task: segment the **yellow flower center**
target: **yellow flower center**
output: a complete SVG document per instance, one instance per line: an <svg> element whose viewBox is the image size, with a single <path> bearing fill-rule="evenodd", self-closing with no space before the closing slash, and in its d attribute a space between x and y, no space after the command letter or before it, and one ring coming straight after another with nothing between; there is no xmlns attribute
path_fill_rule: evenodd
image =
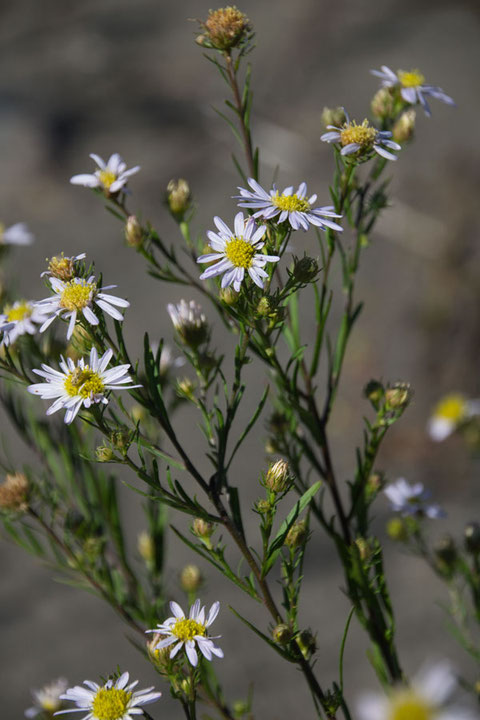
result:
<svg viewBox="0 0 480 720"><path fill-rule="evenodd" d="M460 394L454 393L446 396L438 403L433 413L434 417L451 421L458 424L465 416L466 412L466 403L465 398Z"/></svg>
<svg viewBox="0 0 480 720"><path fill-rule="evenodd" d="M403 87L407 88L420 86L424 83L425 79L424 75L417 70L413 70L408 72L399 70L397 74L401 84Z"/></svg>
<svg viewBox="0 0 480 720"><path fill-rule="evenodd" d="M102 394L104 391L104 385L100 376L95 372L90 369L87 365L84 369L78 368L69 373L64 382L64 386L65 390L70 397L80 396L85 399L94 395Z"/></svg>
<svg viewBox="0 0 480 720"><path fill-rule="evenodd" d="M373 127L370 126L368 121L366 118L360 126L354 121L350 123L345 123L341 132L340 142L343 147L352 143L359 143L364 149L372 146L377 134L377 130Z"/></svg>
<svg viewBox="0 0 480 720"><path fill-rule="evenodd" d="M256 253L256 248L251 244L242 238L240 237L233 237L226 245L225 250L225 254L235 267L242 267L247 269L251 267L253 258Z"/></svg>
<svg viewBox="0 0 480 720"><path fill-rule="evenodd" d="M388 720L434 720L434 711L432 707L426 703L426 701L411 691L406 690L398 692L393 698Z"/></svg>
<svg viewBox="0 0 480 720"><path fill-rule="evenodd" d="M72 280L65 284L65 286L61 294L60 306L70 311L81 310L89 305L93 294L96 289L96 283L89 283L84 280L77 282Z"/></svg>
<svg viewBox="0 0 480 720"><path fill-rule="evenodd" d="M196 635L205 636L206 634L206 630L205 626L192 619L178 619L172 628L172 633L178 637L178 639L183 641L192 640Z"/></svg>
<svg viewBox="0 0 480 720"><path fill-rule="evenodd" d="M124 716L128 708L129 702L132 696L132 692L128 692L123 689L111 688L100 688L97 692L92 705L93 717L97 720L121 720Z"/></svg>
<svg viewBox="0 0 480 720"><path fill-rule="evenodd" d="M104 187L107 191L116 180L117 176L112 171L103 170L99 172L98 178Z"/></svg>
<svg viewBox="0 0 480 720"><path fill-rule="evenodd" d="M288 196L283 194L281 195L277 192L272 198L272 203L282 210L285 210L289 212L297 211L302 212L308 212L310 209L310 205L305 198L301 198L296 194L290 195Z"/></svg>
<svg viewBox="0 0 480 720"><path fill-rule="evenodd" d="M29 303L25 301L21 301L13 306L6 306L4 310L4 314L6 315L9 322L20 321L31 316L32 314L32 309Z"/></svg>

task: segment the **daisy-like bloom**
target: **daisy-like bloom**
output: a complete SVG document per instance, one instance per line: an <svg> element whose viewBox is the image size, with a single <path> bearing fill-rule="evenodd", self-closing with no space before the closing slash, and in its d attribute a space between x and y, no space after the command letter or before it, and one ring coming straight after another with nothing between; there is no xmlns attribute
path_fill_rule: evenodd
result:
<svg viewBox="0 0 480 720"><path fill-rule="evenodd" d="M64 678L60 678L42 687L40 690L33 690L32 694L34 701L34 705L25 711L25 717L29 718L33 718L39 715L44 716L51 717L55 712L60 710L65 707L65 703L62 701L61 696L68 689L68 681Z"/></svg>
<svg viewBox="0 0 480 720"><path fill-rule="evenodd" d="M331 125L327 126L328 132L323 134L320 139L325 142L339 144L341 147L341 155L345 156L354 155L356 159L365 161L371 158L374 152L387 159L395 161L397 157L386 149L400 150L401 146L397 143L391 140L392 134L390 131L381 131L370 125L366 118L359 126L355 121L350 121L348 114L346 114L347 121L340 127Z"/></svg>
<svg viewBox="0 0 480 720"><path fill-rule="evenodd" d="M118 153L113 154L105 164L104 159L93 153L89 155L99 167L93 174L81 174L73 176L69 182L73 184L91 188L100 188L108 195L113 195L119 192L127 183L130 177L141 169L139 165L127 170L126 164Z"/></svg>
<svg viewBox="0 0 480 720"><path fill-rule="evenodd" d="M405 71L399 69L396 73L387 66L383 65L380 70L371 70L372 74L380 78L382 86L388 88L399 87L401 96L404 101L413 105L419 103L423 108L427 116L431 116L431 112L426 97L431 97L451 106L455 106L454 100L450 97L439 87L424 84L425 79L424 75L417 70Z"/></svg>
<svg viewBox="0 0 480 720"><path fill-rule="evenodd" d="M34 236L28 229L27 225L22 222L13 225L6 229L0 222L0 246L5 245L28 245L32 244L34 240Z"/></svg>
<svg viewBox="0 0 480 720"><path fill-rule="evenodd" d="M169 303L166 307L175 329L183 342L192 347L197 347L208 339L209 331L206 316L203 314L201 306L193 300L188 302L183 299L176 305Z"/></svg>
<svg viewBox="0 0 480 720"><path fill-rule="evenodd" d="M422 483L417 483L410 485L403 477L385 488L384 492L391 503L391 508L394 512L398 512L404 516L416 515L419 516L425 516L432 519L441 518L446 516L445 512L437 505L431 504L428 501L432 494L425 489Z"/></svg>
<svg viewBox="0 0 480 720"><path fill-rule="evenodd" d="M81 260L85 259L87 253L81 253L75 256L65 257L62 251L61 256L53 256L48 262L48 269L41 273L41 277L47 276L51 277L55 277L65 282L71 280L76 274L76 263Z"/></svg>
<svg viewBox="0 0 480 720"><path fill-rule="evenodd" d="M108 680L102 687L93 681L85 680L83 684L88 687L77 686L68 689L60 698L76 703L77 707L59 711L55 715L83 712L87 713L79 720L131 720L135 717L144 715L143 711L141 706L147 705L157 701L161 696L162 692L152 692L153 687L134 691L139 681L129 682L129 673L125 671L116 681Z"/></svg>
<svg viewBox="0 0 480 720"><path fill-rule="evenodd" d="M319 207L315 208L313 206L317 198L316 194L307 198L307 183L301 183L295 193L292 185L286 188L280 194L275 185L268 193L251 177L247 181L252 191L239 187L240 195L236 197L241 201L237 205L255 210L253 218L261 217L266 220L274 220L279 223L287 221L294 230L302 229L306 232L311 224L324 230L328 227L339 232L344 229L329 218L341 218L342 216L335 213L332 206Z"/></svg>
<svg viewBox="0 0 480 720"><path fill-rule="evenodd" d="M219 233L211 231L207 233L213 253L200 256L196 261L200 263L216 262L201 274L200 279L205 279L224 274L220 287L224 288L232 284L236 292L240 292L241 284L247 271L249 276L258 287L263 288L263 278L269 277L264 268L267 262L276 262L280 261L280 256L266 255L260 252L264 246L263 238L266 232L266 226L257 226L252 217L245 221L242 211L235 215L234 232L217 216L213 218Z"/></svg>
<svg viewBox="0 0 480 720"><path fill-rule="evenodd" d="M26 334L35 334L38 329L38 325L44 322L45 316L37 305L33 302L25 300L19 300L10 305L6 305L0 315L0 332L2 336L1 342L8 346L16 341L19 336Z"/></svg>
<svg viewBox="0 0 480 720"><path fill-rule="evenodd" d="M163 637L155 647L159 650L174 644L170 654L171 659L184 647L189 661L193 667L198 665L197 647L205 658L210 661L213 655L223 658L223 651L214 644L213 640L222 636L209 636L207 630L218 615L220 603L216 602L212 605L207 617L205 617L205 607L201 607L201 601L197 599L191 607L188 618L185 615L181 607L174 601L170 602L170 608L173 615L154 629L145 632L159 634Z"/></svg>
<svg viewBox="0 0 480 720"><path fill-rule="evenodd" d="M67 339L69 340L73 333L78 313L81 312L88 323L95 326L100 322L92 310L93 303L116 320L123 321L123 316L116 307L129 308L129 302L121 298L103 292L116 287L116 285L110 285L99 289L93 275L87 279L75 277L65 282L56 277L50 277L49 281L55 295L40 301L36 305L43 314L48 316L40 328L40 332L44 332L57 317L69 320Z"/></svg>
<svg viewBox="0 0 480 720"><path fill-rule="evenodd" d="M427 430L430 437L433 441L441 442L454 432L460 426L471 418L476 415L480 415L480 400L470 400L460 393L452 393L443 397L434 408L432 415L427 424Z"/></svg>
<svg viewBox="0 0 480 720"><path fill-rule="evenodd" d="M454 671L447 660L428 665L414 677L410 686L398 686L392 689L388 696L372 693L365 694L359 701L357 707L357 720L474 720L479 717L467 708L451 704L450 699L458 684Z"/></svg>
<svg viewBox="0 0 480 720"><path fill-rule="evenodd" d="M128 374L129 364L115 366L106 370L114 351L108 350L99 358L96 348L92 347L87 363L82 357L76 364L70 357L65 360L62 356L60 362L61 372L42 363L42 370L34 369L33 372L44 378L45 382L28 386L28 391L45 399L54 399L53 403L48 409L46 414L50 415L61 409L65 409L65 423L70 424L74 419L82 406L88 409L94 404L108 404L108 398L106 397L108 390L133 389L141 386L131 384L132 380Z"/></svg>

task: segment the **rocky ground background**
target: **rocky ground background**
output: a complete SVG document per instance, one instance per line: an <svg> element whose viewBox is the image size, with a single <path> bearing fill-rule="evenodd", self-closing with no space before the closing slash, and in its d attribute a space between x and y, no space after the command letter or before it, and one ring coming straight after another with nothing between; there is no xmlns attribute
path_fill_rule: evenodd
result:
<svg viewBox="0 0 480 720"><path fill-rule="evenodd" d="M479 163L478 123L479 7L475 1L311 0L245 1L241 6L255 25L258 46L254 54L255 140L263 149L262 177L268 180L278 164L280 186L305 180L325 204L332 165L332 150L320 142L322 106L343 104L361 121L378 84L368 71L385 63L392 67L418 67L457 100L457 110L433 102L433 119L419 115L417 143L402 152L393 172L393 201L363 259L358 294L365 299L365 312L353 336L342 389L333 422L338 471L344 477L351 475L365 407L360 390L370 377L410 380L416 392L414 403L386 443L380 462L392 479L401 475L425 482L446 507L450 518L431 528L435 536L448 529L458 534L467 520L478 519L479 482L478 463L455 438L437 447L426 437L425 422L438 396L455 388L479 397L480 265L478 197ZM21 293L41 296L39 276L46 257L62 250L68 255L84 251L132 303L125 322L129 344L140 348L143 330L171 339L171 325L164 306L187 292L159 285L145 275L141 261L123 243L120 228L88 191L68 184L70 175L91 170L90 151L106 156L116 151L143 170L134 178L132 206L154 222L165 237L176 238L176 228L162 205L163 191L171 176L188 178L199 206L194 227L201 234L211 227L212 215L233 216L237 178L230 162L231 142L228 131L211 108L222 104L224 86L193 41L195 25L186 19L206 16L210 4L200 1L108 0L59 3L55 0L3 0L0 6L0 219L8 225L25 219L38 239L33 247L16 251L9 266ZM2 719L18 720L29 703L29 690L61 674L74 683L109 672L119 663L146 684L161 682L126 639L122 623L100 600L58 582L53 572L5 541L0 544L2 579L0 587L0 676L2 680ZM294 669L286 667L243 628L227 609L228 603L261 620L261 614L205 568L208 580L204 601L220 598L225 607L217 623L226 657L218 666L230 698L244 697L248 684L255 679L255 717L281 718L310 712L308 698ZM405 667L412 673L426 657L447 656L465 661L445 629L445 591L421 564L386 543L387 572L396 604L399 644ZM341 592L342 580L330 545L316 536L307 559L303 619L318 630L318 675L328 681L335 677L339 642L349 607ZM345 682L349 697L377 683L365 657L366 639L353 622L346 655ZM238 485L245 485L248 503L256 498L256 475L265 462L262 437L250 440L237 467ZM172 537L169 542L168 577L175 595L178 571L191 557ZM136 498L126 492L123 502L133 541L143 525ZM246 412L254 406L262 381L251 370ZM182 416L193 451L202 449L192 421ZM181 716L166 700L151 714ZM295 237L296 247L314 252L310 236ZM387 504L379 500L378 531L382 536ZM10 432L3 422L2 435L10 442ZM22 444L13 447L22 462Z"/></svg>

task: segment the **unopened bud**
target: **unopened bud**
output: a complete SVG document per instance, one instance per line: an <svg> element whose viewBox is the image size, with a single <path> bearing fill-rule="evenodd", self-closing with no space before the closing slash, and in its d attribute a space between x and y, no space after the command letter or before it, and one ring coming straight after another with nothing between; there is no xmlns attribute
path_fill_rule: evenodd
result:
<svg viewBox="0 0 480 720"><path fill-rule="evenodd" d="M109 446L102 445L97 447L95 451L96 458L98 462L109 462L113 460L115 456L113 450Z"/></svg>
<svg viewBox="0 0 480 720"><path fill-rule="evenodd" d="M128 449L131 443L131 439L130 434L128 430L118 430L111 433L110 440L112 444L117 449L124 452Z"/></svg>
<svg viewBox="0 0 480 720"><path fill-rule="evenodd" d="M242 700L235 700L232 705L233 713L235 720L241 720L250 710L250 704Z"/></svg>
<svg viewBox="0 0 480 720"><path fill-rule="evenodd" d="M195 518L193 522L192 529L195 535L201 538L210 538L215 530L215 525L201 518Z"/></svg>
<svg viewBox="0 0 480 720"><path fill-rule="evenodd" d="M445 535L437 541L434 547L434 552L437 559L449 569L454 566L458 556L457 549L453 538L449 535Z"/></svg>
<svg viewBox="0 0 480 720"><path fill-rule="evenodd" d="M372 555L372 548L370 542L363 537L355 538L355 543L361 560L364 562L368 561Z"/></svg>
<svg viewBox="0 0 480 720"><path fill-rule="evenodd" d="M341 127L346 121L346 116L345 111L343 107L337 107L333 108L325 107L322 112L321 119L322 124L326 127L330 125L337 127Z"/></svg>
<svg viewBox="0 0 480 720"><path fill-rule="evenodd" d="M307 540L308 534L307 526L304 520L295 523L289 530L285 539L285 544L292 549L297 549L303 546Z"/></svg>
<svg viewBox="0 0 480 720"><path fill-rule="evenodd" d="M173 179L168 182L166 196L169 209L175 219L182 220L185 214L191 205L191 192L188 182L184 179L181 178L177 180Z"/></svg>
<svg viewBox="0 0 480 720"><path fill-rule="evenodd" d="M9 510L17 512L25 512L28 508L29 483L26 476L22 473L18 472L13 474L7 474L4 481L0 486L0 509Z"/></svg>
<svg viewBox="0 0 480 720"><path fill-rule="evenodd" d="M135 423L141 422L147 420L148 414L146 410L143 406L138 404L134 404L131 408L130 412L132 419ZM162 375L162 368L160 368L160 375ZM161 366L161 360L160 363Z"/></svg>
<svg viewBox="0 0 480 720"><path fill-rule="evenodd" d="M388 536L393 540L399 542L404 542L408 539L409 535L409 531L404 519L398 517L394 517L389 520L387 524L386 529Z"/></svg>
<svg viewBox="0 0 480 720"><path fill-rule="evenodd" d="M290 482L290 472L288 463L283 460L279 460L271 465L268 470L265 479L265 486L274 493L281 493L288 489Z"/></svg>
<svg viewBox="0 0 480 720"><path fill-rule="evenodd" d="M219 294L220 300L224 303L229 306L233 306L237 301L239 296L232 287L229 286L221 289ZM208 247L208 252L210 252L212 248Z"/></svg>
<svg viewBox="0 0 480 720"><path fill-rule="evenodd" d="M263 296L258 302L256 310L257 314L261 317L267 317L271 312L272 308L270 300L267 296Z"/></svg>
<svg viewBox="0 0 480 720"><path fill-rule="evenodd" d="M138 248L142 245L144 236L144 232L136 216L132 215L128 217L125 227L125 239L127 244L131 247Z"/></svg>
<svg viewBox="0 0 480 720"><path fill-rule="evenodd" d="M371 102L371 108L373 115L379 118L387 118L392 116L394 109L394 98L392 92L387 88L380 88L374 96Z"/></svg>
<svg viewBox="0 0 480 720"><path fill-rule="evenodd" d="M194 565L190 564L184 567L180 575L180 583L183 590L188 593L193 593L197 591L201 586L203 582L203 578L199 568Z"/></svg>
<svg viewBox="0 0 480 720"><path fill-rule="evenodd" d="M395 123L393 127L392 134L393 140L398 143L403 143L407 142L412 138L415 128L416 113L414 109L410 108L402 113L401 115Z"/></svg>
<svg viewBox="0 0 480 720"><path fill-rule="evenodd" d="M315 652L317 648L316 638L310 630L304 630L299 633L296 639L299 647L304 657L308 660Z"/></svg>
<svg viewBox="0 0 480 720"><path fill-rule="evenodd" d="M234 6L228 6L214 11L210 10L206 21L200 24L204 32L200 37L201 41L197 37L197 42L207 47L211 47L221 51L228 51L238 46L247 41L251 31L251 27L247 16L241 12Z"/></svg>
<svg viewBox="0 0 480 720"><path fill-rule="evenodd" d="M305 255L304 257L295 259L293 270L293 276L296 281L300 283L305 283L312 282L316 277L319 271L319 266L317 260Z"/></svg>
<svg viewBox="0 0 480 720"><path fill-rule="evenodd" d="M86 558L91 562L95 561L102 553L104 549L105 542L103 538L99 537L87 537L83 544L83 552Z"/></svg>
<svg viewBox="0 0 480 720"><path fill-rule="evenodd" d="M280 644L284 645L288 643L292 638L292 631L290 627L285 623L281 623L276 626L273 631L272 634L274 641Z"/></svg>
<svg viewBox="0 0 480 720"><path fill-rule="evenodd" d="M374 496L384 488L386 481L384 473L380 472L373 472L368 478L366 484L366 492L368 499Z"/></svg>
<svg viewBox="0 0 480 720"><path fill-rule="evenodd" d="M189 400L193 399L194 395L195 388L195 384L190 378L184 377L186 378L179 379L176 386L177 390L177 393L179 396Z"/></svg>
<svg viewBox="0 0 480 720"><path fill-rule="evenodd" d="M137 548L140 555L144 561L148 564L152 563L155 558L155 546L154 541L150 533L143 531L139 533L137 540Z"/></svg>
<svg viewBox="0 0 480 720"><path fill-rule="evenodd" d="M467 552L475 555L480 553L480 524L477 522L470 522L465 526L464 535L465 541L465 545Z"/></svg>
<svg viewBox="0 0 480 720"><path fill-rule="evenodd" d="M370 380L364 388L363 392L365 397L371 402L375 409L379 409L378 408L380 404L383 399L385 392L383 385L378 381L374 380Z"/></svg>
<svg viewBox="0 0 480 720"><path fill-rule="evenodd" d="M408 383L399 382L390 387L387 387L385 394L386 408L394 410L404 410L408 405L412 399L413 393Z"/></svg>
<svg viewBox="0 0 480 720"><path fill-rule="evenodd" d="M256 510L261 514L265 514L271 511L272 507L272 505L268 500L264 499L259 499L261 500L258 500L255 506Z"/></svg>

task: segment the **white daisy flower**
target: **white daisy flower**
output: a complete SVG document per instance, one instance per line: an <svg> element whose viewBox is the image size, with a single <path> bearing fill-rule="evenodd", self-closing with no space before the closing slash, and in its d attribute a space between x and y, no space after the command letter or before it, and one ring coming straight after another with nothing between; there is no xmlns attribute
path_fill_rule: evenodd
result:
<svg viewBox="0 0 480 720"><path fill-rule="evenodd" d="M131 385L132 380L128 374L129 364L115 366L107 370L108 365L113 355L113 350L107 350L100 359L96 348L92 347L87 363L82 357L76 364L70 357L65 360L62 356L60 362L61 372L42 363L42 370L34 369L34 373L44 378L45 382L30 385L27 389L30 393L38 395L44 399L55 399L45 414L50 415L61 409L65 409L65 423L70 424L75 418L82 406L88 409L94 404L108 404L107 392L111 390L130 389L141 387L140 385Z"/></svg>
<svg viewBox="0 0 480 720"><path fill-rule="evenodd" d="M399 87L401 95L404 101L413 105L419 103L423 108L427 116L431 116L431 112L426 97L431 97L451 106L455 106L454 100L450 97L439 87L424 84L425 78L418 70L404 71L399 69L396 73L387 66L383 65L380 70L371 70L371 74L380 78L382 87Z"/></svg>
<svg viewBox="0 0 480 720"><path fill-rule="evenodd" d="M178 333L182 341L193 347L197 347L208 339L209 331L207 320L200 305L193 300L188 302L183 299L177 304L168 304L167 309L175 329Z"/></svg>
<svg viewBox="0 0 480 720"><path fill-rule="evenodd" d="M44 323L45 317L36 303L25 300L19 300L10 305L6 305L0 315L0 333L3 333L2 341L7 346L14 343L19 336L26 334L35 334L38 329L38 325Z"/></svg>
<svg viewBox="0 0 480 720"><path fill-rule="evenodd" d="M437 442L441 442L445 439L464 423L473 417L480 414L480 400L470 400L459 393L452 393L443 397L434 408L432 415L427 424L427 430L431 439Z"/></svg>
<svg viewBox="0 0 480 720"><path fill-rule="evenodd" d="M32 244L34 240L34 236L28 229L27 225L22 222L13 225L6 229L0 222L0 246L5 245L28 245Z"/></svg>
<svg viewBox="0 0 480 720"><path fill-rule="evenodd" d="M311 224L324 230L328 227L339 232L343 231L342 227L329 219L343 217L335 213L332 206L312 208L317 198L316 194L307 198L307 183L301 183L294 194L292 186L286 187L280 195L275 185L268 193L252 178L248 178L248 184L253 192L239 187L240 195L236 198L242 200L237 205L255 210L253 218L261 217L266 220L274 220L279 223L288 221L294 230L302 229L306 231Z"/></svg>
<svg viewBox="0 0 480 720"><path fill-rule="evenodd" d="M107 194L112 195L118 193L127 183L130 177L141 169L139 165L127 170L125 163L119 154L113 154L106 163L102 158L91 152L90 157L94 160L98 167L93 174L81 174L73 176L70 180L70 183L91 188L100 188Z"/></svg>
<svg viewBox="0 0 480 720"><path fill-rule="evenodd" d="M77 707L55 713L57 715L66 713L83 712L87 713L79 720L131 720L135 717L144 715L141 706L153 703L161 697L162 692L152 692L153 686L142 690L133 691L139 681L129 682L129 673L125 672L116 681L108 680L102 687L93 681L85 680L83 684L89 689L80 686L76 686L67 690L61 697L66 700L76 703Z"/></svg>
<svg viewBox="0 0 480 720"><path fill-rule="evenodd" d="M170 658L174 657L184 645L188 659L192 666L197 666L198 662L197 646L204 657L210 661L214 655L223 659L224 653L220 648L216 647L213 640L222 636L209 636L207 632L209 626L213 623L219 612L220 602L214 602L205 620L205 607L201 607L201 601L197 599L191 607L187 619L181 607L174 601L170 602L170 608L173 615L154 629L145 632L159 634L164 637L156 645L154 649L158 650L171 645L175 645L170 653Z"/></svg>
<svg viewBox="0 0 480 720"><path fill-rule="evenodd" d="M355 159L362 160L367 160L371 158L374 152L387 159L395 161L397 157L386 149L401 150L401 146L390 139L393 134L389 131L381 131L370 125L366 118L359 126L355 121L351 121L347 113L345 113L347 120L340 128L329 124L326 128L330 131L323 134L320 139L325 142L338 144L341 145L341 156L355 155Z"/></svg>
<svg viewBox="0 0 480 720"><path fill-rule="evenodd" d="M61 695L67 690L68 682L65 678L60 678L48 684L39 690L33 690L32 693L34 701L34 705L25 711L25 717L32 718L46 713L50 716L65 707L65 703L61 700Z"/></svg>
<svg viewBox="0 0 480 720"><path fill-rule="evenodd" d="M55 295L40 301L36 304L43 314L48 316L40 328L40 332L44 332L57 317L70 320L66 339L70 339L73 333L78 313L81 312L88 323L95 326L100 322L92 310L93 303L116 320L123 321L123 316L116 307L127 308L131 303L121 298L103 292L116 287L116 285L110 285L99 289L93 275L87 279L75 277L66 282L56 277L50 277L49 281Z"/></svg>
<svg viewBox="0 0 480 720"><path fill-rule="evenodd" d="M234 232L217 216L213 218L219 233L211 231L207 233L213 253L200 256L196 261L200 263L207 263L215 261L216 262L201 274L200 279L205 279L223 274L221 285L222 289L232 284L235 291L239 292L246 270L253 281L258 287L263 288L263 278L269 277L264 268L267 262L278 262L281 257L266 255L259 252L264 246L263 238L266 232L266 226L257 226L252 217L245 221L242 211L235 215Z"/></svg>
<svg viewBox="0 0 480 720"><path fill-rule="evenodd" d="M467 708L454 705L449 701L458 684L454 671L448 661L442 661L425 667L413 680L409 687L403 686L394 687L388 696L372 693L365 694L359 701L357 705L357 720L478 720L478 714L474 713Z"/></svg>
<svg viewBox="0 0 480 720"><path fill-rule="evenodd" d="M395 512L399 512L404 516L415 515L426 516L432 519L441 518L447 515L439 506L428 503L431 493L425 489L422 483L417 483L410 485L403 477L385 488L384 492L391 503L391 509Z"/></svg>

